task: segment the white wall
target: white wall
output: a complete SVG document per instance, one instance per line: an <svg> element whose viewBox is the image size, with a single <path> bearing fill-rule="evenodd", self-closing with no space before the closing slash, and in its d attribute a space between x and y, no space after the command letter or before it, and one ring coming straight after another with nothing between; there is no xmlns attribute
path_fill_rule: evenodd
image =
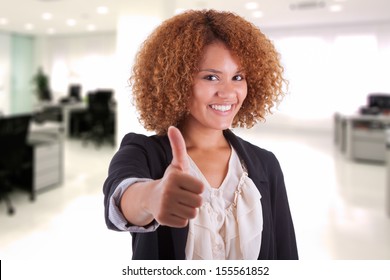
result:
<svg viewBox="0 0 390 280"><path fill-rule="evenodd" d="M135 56L141 44L146 38L149 33L161 22L161 18L154 16L144 16L122 15L118 21L117 40L117 69L118 73L117 78L117 84L116 88L118 104L117 105L117 138L118 142L122 139L124 135L130 132L149 134L141 125L138 120L138 115L134 106L133 105L131 95L131 89L129 85L129 79L131 74L131 70Z"/></svg>
<svg viewBox="0 0 390 280"><path fill-rule="evenodd" d="M141 44L157 25L167 18L172 16L171 11L173 10L174 0L164 0L160 1L148 0L135 3L128 8L128 10L123 10L117 21L117 65L118 69L117 82L117 88L116 86L118 104L117 109L118 114L117 119L117 140L119 144L124 135L130 132L149 134L153 133L145 130L140 124L138 120L138 115L132 103L131 94L131 89L129 86L128 80L131 74L131 70L135 56ZM147 5L148 11L144 10Z"/></svg>
<svg viewBox="0 0 390 280"><path fill-rule="evenodd" d="M334 112L340 112L349 114L357 112L360 107L366 104L367 95L372 92L383 92L390 93L390 75L389 71L390 63L390 23L370 24L297 28L271 29L263 31L275 44L280 53L285 70L286 77L289 81L289 93L274 114L268 117L265 127L276 127L286 129L304 129L318 131L331 131Z"/></svg>
<svg viewBox="0 0 390 280"><path fill-rule="evenodd" d="M11 52L10 48L11 44L11 39L9 35L0 33L0 115L5 114L3 115L9 114L10 110L9 98L10 86L10 62Z"/></svg>
<svg viewBox="0 0 390 280"><path fill-rule="evenodd" d="M78 35L56 36L39 38L38 45L40 50L37 54L40 65L44 67L45 72L49 74L51 87L54 95L54 100L58 100L68 94L68 86L72 83L80 83L82 86L82 93L84 96L86 92L100 88L115 88L116 72L117 67L115 58L116 50L116 32L101 33Z"/></svg>

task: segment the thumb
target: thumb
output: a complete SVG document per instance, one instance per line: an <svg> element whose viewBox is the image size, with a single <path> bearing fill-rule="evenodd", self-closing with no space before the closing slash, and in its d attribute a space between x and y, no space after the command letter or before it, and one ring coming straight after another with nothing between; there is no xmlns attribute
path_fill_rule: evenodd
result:
<svg viewBox="0 0 390 280"><path fill-rule="evenodd" d="M189 172L189 164L185 142L180 130L173 126L168 127L168 136L172 150L173 159L172 160L171 165L185 172Z"/></svg>

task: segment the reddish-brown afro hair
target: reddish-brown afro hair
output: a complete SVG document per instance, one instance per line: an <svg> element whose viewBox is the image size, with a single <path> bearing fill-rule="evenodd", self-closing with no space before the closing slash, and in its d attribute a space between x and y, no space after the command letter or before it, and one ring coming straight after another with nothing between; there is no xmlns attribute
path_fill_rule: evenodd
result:
<svg viewBox="0 0 390 280"><path fill-rule="evenodd" d="M282 76L283 69L279 61L279 55L270 41L258 28L234 13L211 10L196 11L189 11L175 16L163 22L145 41L137 55L130 81L132 88L134 102L139 113L139 118L145 129L154 131L158 134L165 134L169 126L174 125L178 126L188 113L188 105L192 93L193 79L205 47L218 40L223 42L238 58L244 71L248 87L247 96L240 110L233 121L232 127L251 127L256 123L264 118L274 105L280 101L284 93L282 88L285 81Z"/></svg>

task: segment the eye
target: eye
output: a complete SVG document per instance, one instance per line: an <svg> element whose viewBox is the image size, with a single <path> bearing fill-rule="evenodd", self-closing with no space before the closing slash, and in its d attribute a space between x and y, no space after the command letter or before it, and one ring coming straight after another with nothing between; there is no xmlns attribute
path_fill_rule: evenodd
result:
<svg viewBox="0 0 390 280"><path fill-rule="evenodd" d="M241 81L245 79L243 75L239 74L241 75L235 75L233 78L234 81Z"/></svg>
<svg viewBox="0 0 390 280"><path fill-rule="evenodd" d="M206 80L213 81L217 81L218 79L219 78L215 75L208 75L204 76L205 81Z"/></svg>

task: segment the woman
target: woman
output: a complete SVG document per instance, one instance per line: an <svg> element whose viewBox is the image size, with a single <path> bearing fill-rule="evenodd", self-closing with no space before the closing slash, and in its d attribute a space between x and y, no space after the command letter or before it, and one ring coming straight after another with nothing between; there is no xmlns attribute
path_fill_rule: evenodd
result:
<svg viewBox="0 0 390 280"><path fill-rule="evenodd" d="M295 235L282 172L276 157L270 152L250 144L233 134L231 127L251 127L265 116L284 94L282 90L284 82L278 56L271 42L252 24L232 13L204 10L185 12L164 22L146 39L137 56L131 80L135 103L142 123L146 129L155 131L156 135L148 136L130 133L123 138L120 148L111 161L108 177L104 185L106 222L110 229L131 232L133 240L133 259L298 259Z"/></svg>

